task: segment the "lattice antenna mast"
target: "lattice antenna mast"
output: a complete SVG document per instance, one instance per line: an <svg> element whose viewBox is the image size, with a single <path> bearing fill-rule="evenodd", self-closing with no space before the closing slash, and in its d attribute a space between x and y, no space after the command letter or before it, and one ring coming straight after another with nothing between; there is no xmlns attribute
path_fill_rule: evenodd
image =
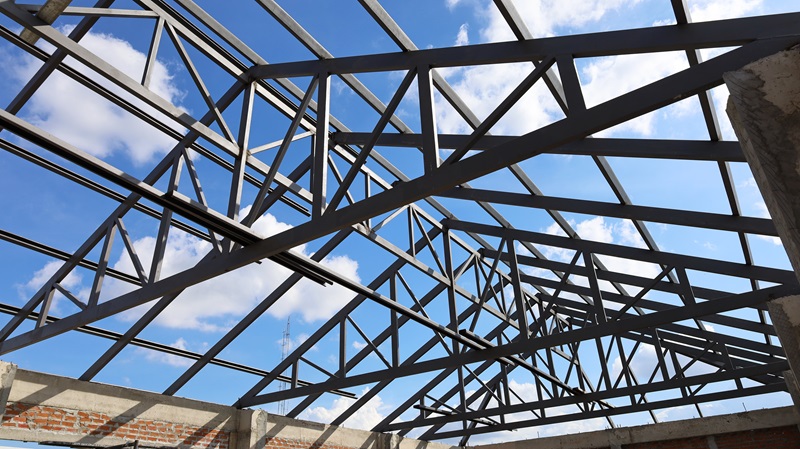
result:
<svg viewBox="0 0 800 449"><path fill-rule="evenodd" d="M283 332L282 337L282 356L281 361L284 361L288 356L290 350L291 342L290 329L291 315L287 319L286 326ZM278 413L284 416L286 415L287 401L282 399L279 404L279 409ZM287 390L288 386L288 382L279 382L279 391Z"/></svg>

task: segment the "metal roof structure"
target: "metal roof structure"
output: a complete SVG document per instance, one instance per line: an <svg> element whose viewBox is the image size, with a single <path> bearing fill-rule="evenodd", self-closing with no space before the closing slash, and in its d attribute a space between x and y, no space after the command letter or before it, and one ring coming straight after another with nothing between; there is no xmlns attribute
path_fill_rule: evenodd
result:
<svg viewBox="0 0 800 449"><path fill-rule="evenodd" d="M377 0L359 0L360 6L397 47L395 52L335 57L274 0L253 1L264 21L282 26L309 56L271 64L237 33L235 24L220 21L192 0L97 1L92 7L59 0L36 6L0 0L3 40L40 62L0 114L0 146L5 154L79 186L102 203L115 205L103 221L86 223L81 243L73 249L47 244L17 228L0 230L4 250L12 245L62 261L21 307L5 300L0 352L6 357L78 331L104 342L102 353L76 378L92 380L128 347L144 347L191 361L162 393L175 395L198 374L213 367L247 374L255 380L230 401L243 408L296 399L287 416L298 417L321 397L336 395L355 399L331 423L340 425L384 389L404 388L406 397L372 430L414 435L425 440L455 439L465 446L472 435L600 417L612 426L617 416L642 413L657 421L657 410L706 402L786 391L782 373L789 368L766 311L766 300L800 292L792 269L756 262L749 241L755 236L777 236L772 220L743 214L731 168L746 162L736 141L723 141L711 90L723 83L721 74L800 43L800 13L692 23L683 0L667 1L678 24L534 39L511 0L493 1L517 41L420 50ZM48 132L20 111L47 80L63 76L161 133L174 146L162 159L132 171ZM204 350L194 352L143 337L148 325L190 288L251 265L275 263L292 273ZM268 366L226 358L224 351L298 283L307 281L346 288L353 297L280 361ZM725 201L721 211L636 204L612 166L622 159L711 164ZM585 100L577 64L587 59L664 52L685 53L686 68L595 105ZM707 132L704 140L592 137L603 131L684 100L701 107ZM526 75L486 116L479 117L448 81L447 69L506 64L526 65ZM543 193L530 162L549 155L573 156L589 163L614 195L608 202ZM80 42L102 22L127 19L148 49L141 76L132 77ZM662 249L652 228L664 225L734 236L740 260L718 259ZM491 130L532 88L547 89L561 117L522 135L498 135ZM206 109L180 108L150 87L158 56L168 45L192 81ZM167 240L176 231L206 242L207 252L194 267L162 276ZM580 235L572 214L625 221L633 235L627 243L600 241ZM345 251L364 265L375 264L378 275L360 282L322 262L337 251ZM348 89L375 120L338 116L336 86ZM253 225L264 214L292 213L293 226L265 239ZM452 108L469 127L468 133L437 133L437 108ZM132 221L159 229L148 254L135 245L129 229ZM399 82L385 103L367 86L371 77L392 73ZM137 307L142 312L121 331L107 329L106 322ZM73 291L66 279L78 270L93 281L88 292ZM250 137L268 122L280 139L262 144ZM517 390L511 376L525 376L535 388L535 401ZM320 355L314 347L332 339L338 342L336 353ZM126 254L130 270L112 266L113 254ZM648 354L654 362L643 373L632 368ZM397 111L408 100L417 108L413 118ZM545 232L526 215L550 222L555 232ZM363 339L364 346L353 351L346 334ZM14 264L14 250L0 254L3 266ZM705 61L700 50L726 49ZM74 26L50 26L68 18ZM308 243L314 252L292 250ZM267 113L285 120L264 121ZM61 297L58 315L50 308ZM334 369L319 360L332 357ZM356 240L359 253L347 249Z"/></svg>

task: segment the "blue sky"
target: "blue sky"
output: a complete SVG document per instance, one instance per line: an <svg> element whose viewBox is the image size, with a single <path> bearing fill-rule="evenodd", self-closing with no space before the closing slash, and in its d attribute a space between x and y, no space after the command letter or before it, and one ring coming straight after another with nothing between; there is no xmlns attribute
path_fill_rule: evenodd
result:
<svg viewBox="0 0 800 449"><path fill-rule="evenodd" d="M49 80L18 115L93 155L142 178L176 143L65 77ZM74 251L118 204L4 152L0 157L0 228L67 251ZM289 273L270 264L253 265L190 290L139 336L193 351L204 351ZM612 158L608 159L635 204L730 214L716 163ZM348 301L352 294L340 287L323 288L304 280L222 353L221 358L269 369L279 362L281 334L290 315L293 341L298 344ZM443 47L514 39L490 0L441 0L407 2L386 1L383 5L419 48ZM517 7L535 37L553 36L670 24L674 20L667 0L517 1ZM399 50L357 2L288 1L278 2L334 56L344 56ZM689 66L683 53L595 58L576 62L587 106L595 105ZM315 58L254 2L198 2L270 63ZM617 199L589 157L542 155L520 164L546 195L611 202ZM105 19L80 43L132 77L140 76L154 23L141 19ZM68 334L2 357L28 369L79 377L109 344L80 334ZM477 116L484 118L531 69L530 63L448 69L442 73ZM610 137L708 140L696 98L691 98L601 133L598 137ZM188 366L186 360L129 347L96 377L97 381L162 391ZM50 258L1 242L3 268L0 284L4 302L21 306L60 265ZM663 251L743 262L736 234L649 223L649 229ZM150 86L152 91L191 114L202 115L206 106L165 35ZM351 279L367 284L394 259L355 234L323 261ZM491 131L495 134L524 134L563 117L549 93L539 82ZM258 378L209 366L178 394L228 404L248 389ZM798 11L797 2L785 0L688 1L694 21ZM584 239L638 246L643 243L629 221L567 213L563 214ZM378 117L349 87L336 78L332 83L332 114L355 131L370 131ZM7 104L40 63L6 43L0 45L0 70L4 80L0 102ZM211 245L183 232L171 233L165 276L186 269L202 258ZM420 380L411 378L397 381L396 389L384 390L346 425L368 428L404 399L404 390ZM250 148L283 138L289 120L257 102ZM746 164L730 164L744 215L765 218L767 212ZM230 179L217 167L200 157L196 162L210 206L224 212ZM497 206L515 227L554 234L562 232L545 212ZM125 216L125 224L140 254L151 254L158 222L136 211ZM307 220L287 205L278 204L253 227L266 236ZM188 49L213 98L219 98L234 81L194 49ZM773 239L752 236L750 242L756 264L789 269L782 247ZM789 403L788 394L705 405L703 411L717 414ZM605 421L590 420L556 428L548 427L476 439L470 443L603 428ZM389 323L389 313L367 302L355 311L353 317L368 335L375 335ZM403 73L359 75L359 79L383 101L388 102L402 79ZM465 133L469 127L441 97L436 97L437 121L441 133ZM317 421L329 421L348 405L347 400L325 395L302 416ZM421 158L408 156L409 149L377 149L408 175L419 175ZM475 180L472 187L522 191L522 186L504 171ZM328 335L308 355L328 369L335 367L336 340ZM414 130L420 130L414 86L398 108L397 115ZM488 216L476 206L443 198L441 202L466 220L484 221ZM61 283L70 290L84 296L93 279L87 270L77 269ZM655 277L659 270L653 265L608 259L610 268ZM122 333L142 313L136 309L96 324ZM723 86L712 91L725 140L735 139L723 111L727 94ZM293 143L286 164L293 167L308 154L309 138ZM132 272L132 264L117 243L110 264L121 271ZM237 99L223 115L230 128L237 129L241 99ZM725 284L726 280L691 272L689 278L710 288ZM401 224L388 224L383 234L404 248ZM104 300L129 288L111 279L104 286ZM691 417L693 408L662 411L663 419ZM573 253L542 247L548 257L569 262ZM76 311L62 298L52 312L62 316ZM408 343L431 335L409 324ZM365 344L356 332L348 333L348 345L356 351ZM0 136L43 155L47 153L4 132ZM535 395L527 378L514 378L520 392ZM323 244L317 240L295 250L309 256ZM77 19L64 16L55 25L66 33ZM446 307L433 305L427 312L446 321ZM422 288L434 284L422 275L407 273ZM639 424L641 416L616 419L619 424ZM368 164L379 176L393 180L386 171ZM420 206L437 220L441 218L430 206ZM750 286L736 284L725 288L741 292ZM19 27L4 17L0 23L15 30ZM433 258L423 253L419 258L434 267ZM292 80L304 90L309 78ZM132 2L120 1L118 8L135 8ZM414 349L411 344L400 348L405 356ZM703 57L717 56L722 50L709 50ZM252 198L256 192L250 186L243 197ZM364 366L379 367L375 357ZM298 184L308 187L307 175ZM439 348L430 357L445 355ZM640 360L648 360L646 347Z"/></svg>

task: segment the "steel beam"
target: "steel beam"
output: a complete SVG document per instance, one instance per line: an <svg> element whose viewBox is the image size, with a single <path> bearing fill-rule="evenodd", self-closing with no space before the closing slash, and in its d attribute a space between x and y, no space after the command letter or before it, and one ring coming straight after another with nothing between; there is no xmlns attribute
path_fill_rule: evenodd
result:
<svg viewBox="0 0 800 449"><path fill-rule="evenodd" d="M753 292L748 292L717 300L703 302L620 321L610 321L597 325L561 333L544 336L531 340L516 341L504 345L454 354L441 358L425 361L400 369L377 370L369 373L334 379L307 387L299 388L295 390L257 395L238 401L237 405L247 407L271 401L276 401L336 389L340 389L375 382L387 376L404 377L461 365L523 353L570 343L574 343L633 330L644 329L664 324L764 303L771 298L800 292L800 288L780 285Z"/></svg>
<svg viewBox="0 0 800 449"><path fill-rule="evenodd" d="M249 75L258 79L268 79L307 76L323 71L333 74L347 74L409 70L420 65L440 67L451 67L536 61L540 61L549 56L570 54L578 58L674 51L690 49L716 48L742 45L760 39L781 37L797 33L797 22L800 18L799 13L688 24L681 26L667 26L567 36L512 42L484 44L396 53L294 62L256 66L250 70Z"/></svg>
<svg viewBox="0 0 800 449"><path fill-rule="evenodd" d="M778 235L771 220L766 219L652 207L607 203L587 200L542 196L479 189L457 188L442 193L440 196L532 208L557 210L567 212L620 218L728 231L765 235Z"/></svg>
<svg viewBox="0 0 800 449"><path fill-rule="evenodd" d="M746 162L738 142L730 141L661 140L651 139L593 138L576 141L543 153L548 154L641 158L711 161ZM421 134L397 133L384 133L377 137L374 146L417 148L423 146ZM348 132L337 132L332 134L331 139L340 145L366 145L372 137L370 133ZM498 146L513 141L518 136L485 135L476 141L471 150L478 151L489 151ZM439 134L437 138L441 149L454 149L463 146L469 137L465 135L447 134Z"/></svg>

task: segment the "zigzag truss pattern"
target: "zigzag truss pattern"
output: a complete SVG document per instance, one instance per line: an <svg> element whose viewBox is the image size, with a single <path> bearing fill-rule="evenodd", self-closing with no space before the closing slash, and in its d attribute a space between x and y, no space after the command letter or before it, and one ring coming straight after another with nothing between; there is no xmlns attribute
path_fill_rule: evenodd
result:
<svg viewBox="0 0 800 449"><path fill-rule="evenodd" d="M777 236L772 220L742 216L730 165L745 160L737 142L722 141L711 89L722 84L722 73L800 43L800 13L692 24L682 0L671 1L678 25L539 39L534 39L509 0L494 0L518 41L420 51L377 0L359 1L401 52L335 58L273 0L256 0L268 20L277 21L314 55L309 60L270 64L192 0L136 0L128 10L103 0L90 7L69 6L70 1L48 1L44 8L3 0L0 9L7 21L0 31L5 41L42 63L0 115L2 150L88 189L117 207L72 252L49 246L10 230L2 230L2 240L63 261L47 282L20 307L4 303L2 311L11 316L0 332L0 354L7 354L76 331L113 341L79 378L91 381L128 346L144 347L190 360L189 367L162 392L172 396L210 365L247 373L257 380L243 389L235 405L248 408L297 398L287 416L298 417L323 396L338 395L355 399L332 423L341 424L380 393L412 378L415 389L372 430L413 434L425 440L458 438L466 445L471 435L599 417L613 427L615 416L644 412L656 422L659 409L702 403L787 390L782 373L789 368L766 312L766 300L800 292L793 271L755 265L748 241L753 236ZM46 80L57 75L71 79L175 141L173 149L138 177L42 130L19 113ZM254 263L278 263L292 273L203 352L188 351L140 337L143 331L188 288ZM257 367L222 358L225 350L302 279L345 287L353 298L277 364ZM608 160L614 157L714 162L727 198L727 214L634 205ZM576 68L579 58L685 51L688 68L603 103L587 108ZM616 196L616 203L545 196L522 164L533 157L550 154L588 157ZM701 106L709 137L702 141L602 138L591 135L691 97ZM528 62L528 74L487 117L480 120L442 74L442 69ZM133 79L79 43L100 21L117 18L135 20L150 45L142 77ZM656 223L737 235L743 263L662 251L649 229ZM544 84L563 112L561 119L522 136L494 135L489 132L531 88ZM188 111L173 105L149 88L158 54L171 44L207 109ZM582 239L565 213L630 220L641 247ZM209 252L193 267L169 276L161 273L168 237L178 231L208 242ZM364 254L359 263L388 260L375 277L359 283L321 263L327 255L345 251L356 239ZM349 88L379 117L370 128L333 116L333 81ZM259 146L249 142L261 108L286 117L281 140ZM279 210L290 210L302 220L293 227L265 239L252 228L258 217ZM436 98L447 102L473 130L464 134L436 134ZM358 77L392 72L403 80L385 105ZM127 228L133 220L150 222L158 230L152 254L141 254ZM559 228L559 236L542 232L500 212L511 210L544 213ZM122 333L106 330L98 322L146 304L146 311ZM88 296L71 290L65 279L77 269L92 276ZM403 122L397 108L408 97L418 105L418 130ZM648 277L611 268L620 260L651 267L657 275ZM333 369L314 346L331 338L339 342ZM488 188L480 179L500 173L518 184L516 189ZM112 255L121 253L132 260L132 272L112 268ZM104 289L110 278L127 285L126 292L111 297ZM644 376L630 368L647 355L656 357ZM535 401L519 391L512 377L534 385ZM80 19L72 29L51 26L57 16ZM704 283L705 275L730 278L729 288ZM700 49L734 48L704 62ZM227 199L222 207L209 199L205 184ZM360 350L348 347L348 332L366 343ZM50 312L56 296L64 297L58 318ZM311 256L291 249L314 243ZM215 166L215 179L205 176L200 167ZM213 81L199 68L216 66Z"/></svg>

